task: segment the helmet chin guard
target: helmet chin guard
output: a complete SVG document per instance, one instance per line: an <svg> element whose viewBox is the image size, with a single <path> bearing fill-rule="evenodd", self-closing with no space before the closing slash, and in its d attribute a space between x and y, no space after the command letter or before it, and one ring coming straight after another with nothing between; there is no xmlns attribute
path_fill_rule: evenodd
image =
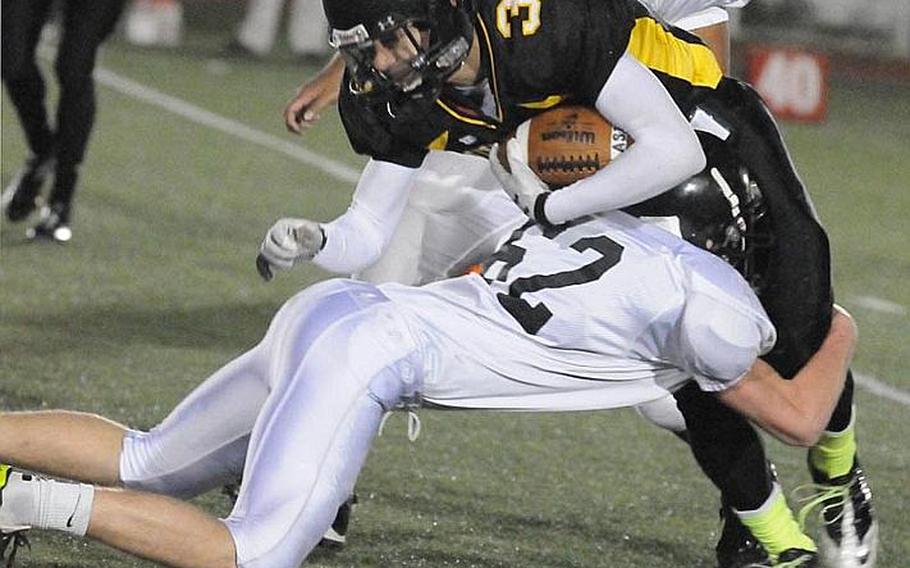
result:
<svg viewBox="0 0 910 568"><path fill-rule="evenodd" d="M412 103L432 103L439 95L446 80L462 66L469 53L474 32L471 19L471 12L464 0L324 0L323 5L332 30L330 44L339 50L345 61L350 79L347 86L353 94L363 97L370 104L387 104L391 113L397 114ZM389 48L397 41L408 41L414 55L393 70L380 71L374 67L377 42Z"/></svg>

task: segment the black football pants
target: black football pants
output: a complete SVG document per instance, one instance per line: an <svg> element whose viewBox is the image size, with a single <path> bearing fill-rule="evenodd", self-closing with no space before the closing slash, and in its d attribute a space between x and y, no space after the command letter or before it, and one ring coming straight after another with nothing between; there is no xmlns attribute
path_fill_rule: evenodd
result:
<svg viewBox="0 0 910 568"><path fill-rule="evenodd" d="M94 121L96 105L92 75L99 46L112 32L125 4L125 0L64 0L60 3L62 10L62 38L56 55L55 70L61 91L56 114L56 129L51 128L45 103L46 93L45 83L36 62L36 49L42 30L50 15L52 0L2 0L2 79L21 123L31 152L41 156L55 150L58 159L57 174L58 179L51 200L70 200L74 183L67 183L66 176L72 176L74 182L76 167L82 162Z"/></svg>
<svg viewBox="0 0 910 568"><path fill-rule="evenodd" d="M719 87L699 105L731 129L728 143L759 185L770 219L773 236L765 284L759 298L777 329L778 339L774 349L763 358L785 378L792 378L824 341L831 322L833 298L828 239L816 216L804 187L795 170L776 124L760 97L746 84L725 78ZM760 506L769 494L771 482L761 441L756 432L742 416L690 383L676 394L678 405L686 420L692 450L700 466L721 491L725 503L740 510L752 510ZM840 431L850 423L853 392L853 377L849 375L847 384L828 426L829 430Z"/></svg>

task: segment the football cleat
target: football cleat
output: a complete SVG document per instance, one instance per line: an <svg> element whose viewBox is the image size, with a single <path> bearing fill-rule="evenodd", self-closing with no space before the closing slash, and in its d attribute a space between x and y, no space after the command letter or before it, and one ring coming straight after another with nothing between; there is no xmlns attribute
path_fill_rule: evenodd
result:
<svg viewBox="0 0 910 568"><path fill-rule="evenodd" d="M15 222L23 220L37 208L37 198L49 174L53 172L55 165L55 159L53 154L42 156L33 155L28 158L24 166L17 174L3 192L0 201L3 210L9 220Z"/></svg>
<svg viewBox="0 0 910 568"><path fill-rule="evenodd" d="M727 507L723 507L720 512L723 525L721 536L716 546L715 550L718 568L748 568L758 566L768 566L770 559L764 548L752 535L748 528L744 526L733 510Z"/></svg>
<svg viewBox="0 0 910 568"><path fill-rule="evenodd" d="M776 568L820 568L818 553L800 549L787 549L778 556L777 560L769 564L761 566L768 566Z"/></svg>
<svg viewBox="0 0 910 568"><path fill-rule="evenodd" d="M319 544L320 546L336 548L343 546L346 541L346 535L350 522L354 507L357 503L357 494L352 494L339 508L335 518L331 526L323 536Z"/></svg>
<svg viewBox="0 0 910 568"><path fill-rule="evenodd" d="M819 516L823 529L818 537L819 553L823 563L828 568L874 568L877 554L879 529L872 502L872 495L865 471L855 459L850 472L837 478L829 479L810 464L809 469L815 483L809 486L813 494L802 500L806 502L799 514L800 523L804 524L806 519L813 510L820 507Z"/></svg>
<svg viewBox="0 0 910 568"><path fill-rule="evenodd" d="M30 549L30 544L25 534L31 527L13 522L9 510L9 502L4 508L4 493L10 483L18 473L14 474L12 468L7 465L0 465L0 560L6 568L12 568L19 548L24 546Z"/></svg>
<svg viewBox="0 0 910 568"><path fill-rule="evenodd" d="M26 231L27 238L31 240L51 240L60 243L68 242L72 237L72 231L70 227L70 206L68 203L58 202L42 208L41 217L37 224Z"/></svg>

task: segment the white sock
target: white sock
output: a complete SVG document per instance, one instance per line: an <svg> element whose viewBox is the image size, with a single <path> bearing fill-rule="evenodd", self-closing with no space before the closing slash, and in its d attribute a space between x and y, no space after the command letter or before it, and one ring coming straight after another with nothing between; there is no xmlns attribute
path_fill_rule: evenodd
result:
<svg viewBox="0 0 910 568"><path fill-rule="evenodd" d="M14 515L18 523L36 528L58 530L84 537L87 530L91 513L94 495L94 487L86 484L65 482L42 478L26 472L13 471L10 481L4 491L4 500L9 499L10 511Z"/></svg>

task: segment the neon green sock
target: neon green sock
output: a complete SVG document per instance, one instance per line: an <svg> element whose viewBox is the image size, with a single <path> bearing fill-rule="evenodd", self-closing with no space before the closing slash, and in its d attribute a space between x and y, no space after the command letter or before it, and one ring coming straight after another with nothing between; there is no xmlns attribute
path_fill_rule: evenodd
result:
<svg viewBox="0 0 910 568"><path fill-rule="evenodd" d="M856 444L854 424L852 419L850 424L843 432L824 432L818 443L809 450L809 458L813 467L821 472L830 479L842 476L849 473L853 465L856 452Z"/></svg>
<svg viewBox="0 0 910 568"><path fill-rule="evenodd" d="M750 511L736 511L737 516L753 535L764 547L774 561L779 554L789 549L794 548L811 551L817 551L814 541L802 531L787 503L779 485L774 483L771 494L758 510Z"/></svg>

